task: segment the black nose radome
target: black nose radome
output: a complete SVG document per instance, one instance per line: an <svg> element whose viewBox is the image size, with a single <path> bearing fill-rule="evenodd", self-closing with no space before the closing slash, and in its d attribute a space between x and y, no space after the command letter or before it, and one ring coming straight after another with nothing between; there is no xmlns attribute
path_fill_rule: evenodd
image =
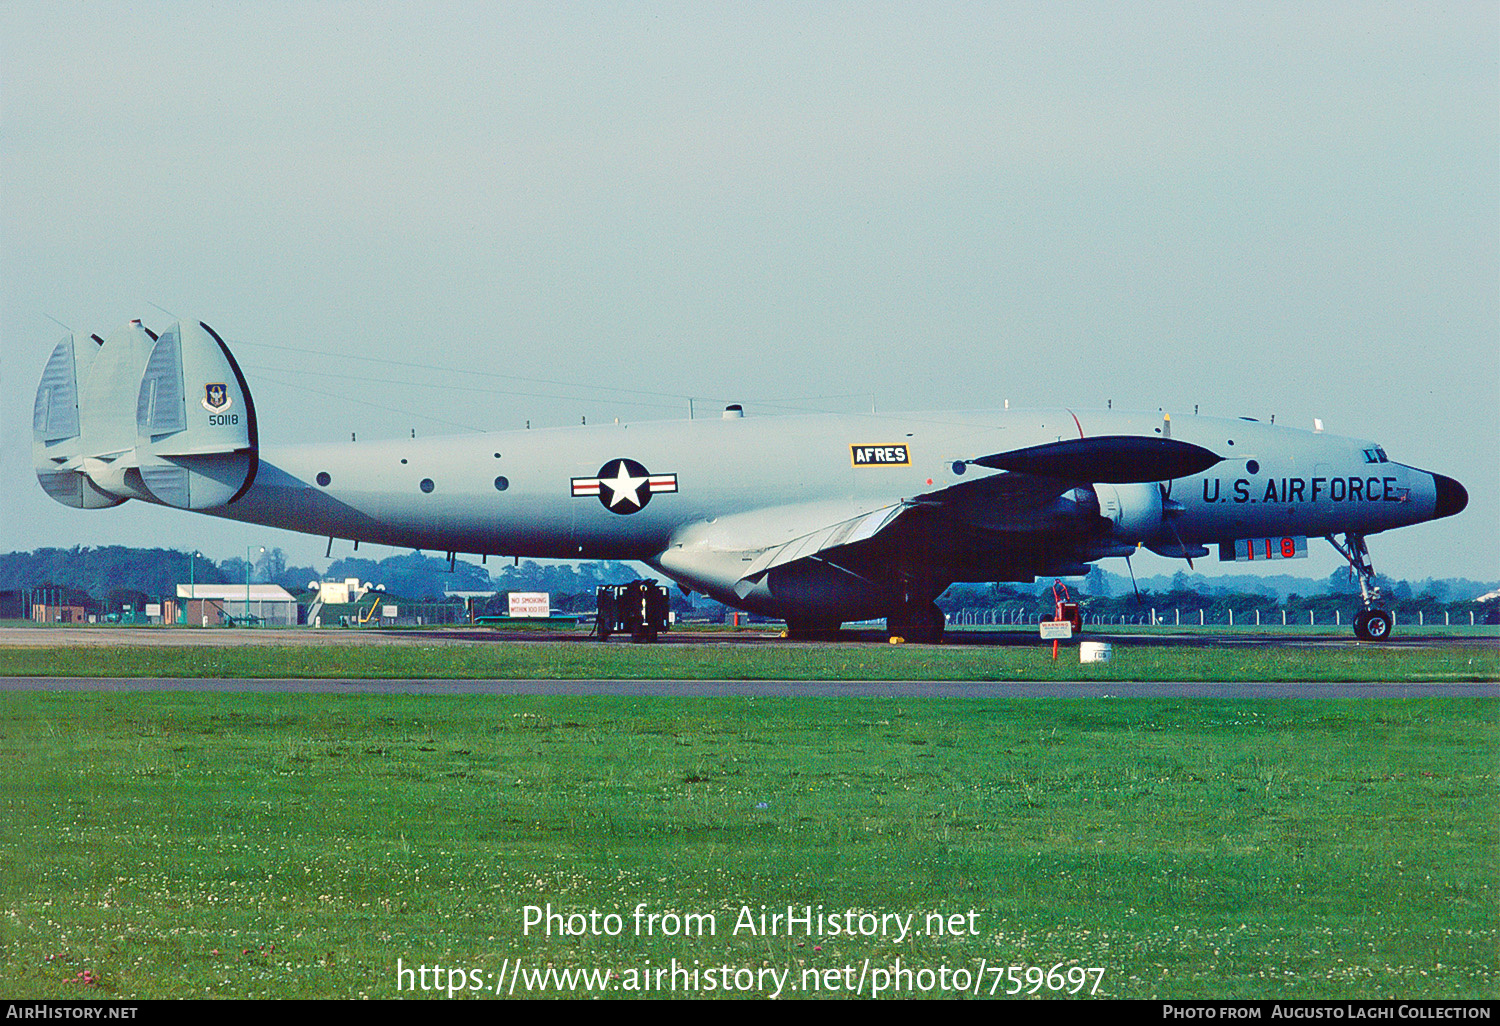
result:
<svg viewBox="0 0 1500 1026"><path fill-rule="evenodd" d="M1441 518L1454 515L1466 508L1469 498L1466 489L1454 479L1442 475L1432 474L1436 491L1435 517Z"/></svg>

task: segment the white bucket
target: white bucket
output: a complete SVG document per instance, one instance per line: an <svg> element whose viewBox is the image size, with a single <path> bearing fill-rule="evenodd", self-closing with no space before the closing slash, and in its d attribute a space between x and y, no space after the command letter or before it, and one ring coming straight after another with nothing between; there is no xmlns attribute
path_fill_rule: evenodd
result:
<svg viewBox="0 0 1500 1026"><path fill-rule="evenodd" d="M1080 663L1087 663L1106 662L1110 661L1112 654L1112 647L1110 643L1086 641L1080 643L1079 649L1080 657Z"/></svg>

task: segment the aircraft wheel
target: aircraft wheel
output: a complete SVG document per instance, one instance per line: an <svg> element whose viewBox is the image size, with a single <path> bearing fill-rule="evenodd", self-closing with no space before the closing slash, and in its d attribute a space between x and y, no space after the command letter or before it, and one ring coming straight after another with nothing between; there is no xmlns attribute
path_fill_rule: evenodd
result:
<svg viewBox="0 0 1500 1026"><path fill-rule="evenodd" d="M931 643L941 643L946 626L946 616L936 604L930 604L925 612L928 630L931 635Z"/></svg>
<svg viewBox="0 0 1500 1026"><path fill-rule="evenodd" d="M1354 628L1356 636L1363 640L1372 641L1384 641L1390 636L1393 626L1393 615L1384 609L1362 610L1355 615Z"/></svg>
<svg viewBox="0 0 1500 1026"><path fill-rule="evenodd" d="M1369 616L1366 622L1366 633L1370 641L1385 641L1390 635L1393 627L1393 619L1392 614L1385 610L1378 609L1369 611Z"/></svg>
<svg viewBox="0 0 1500 1026"><path fill-rule="evenodd" d="M936 604L930 604L925 608L914 606L905 608L887 617L887 631L890 636L902 638L911 643L935 644L941 641L947 618Z"/></svg>
<svg viewBox="0 0 1500 1026"><path fill-rule="evenodd" d="M817 619L808 619L788 617L786 637L793 640L827 640L836 637L841 625L841 623Z"/></svg>
<svg viewBox="0 0 1500 1026"><path fill-rule="evenodd" d="M887 634L893 641L898 638L905 640L911 635L911 625L909 615L904 609L891 612L886 618L886 626Z"/></svg>

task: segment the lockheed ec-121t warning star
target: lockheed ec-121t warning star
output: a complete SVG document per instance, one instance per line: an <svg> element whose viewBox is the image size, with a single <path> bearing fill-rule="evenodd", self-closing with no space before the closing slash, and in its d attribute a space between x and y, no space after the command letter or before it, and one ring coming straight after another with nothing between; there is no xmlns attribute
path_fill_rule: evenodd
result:
<svg viewBox="0 0 1500 1026"><path fill-rule="evenodd" d="M1094 559L1132 554L1140 545L1167 557L1201 559L1217 544L1221 559L1272 560L1305 556L1309 536L1325 536L1359 574L1363 601L1353 626L1361 638L1385 639L1393 621L1381 604L1365 540L1371 534L1459 513L1469 498L1457 480L1392 462L1377 443L1246 420L1067 410L754 417L731 405L721 418L501 432L435 439L262 447L250 389L227 345L205 323L175 323L158 336L134 320L105 339L64 337L44 368L34 411L34 463L43 489L65 505L98 509L134 499L318 535L432 550L528 557L643 561L682 587L739 608L785 619L794 635L830 630L846 621L884 617L891 634L936 641L945 621L934 600L954 582L1020 581L1083 574Z"/></svg>

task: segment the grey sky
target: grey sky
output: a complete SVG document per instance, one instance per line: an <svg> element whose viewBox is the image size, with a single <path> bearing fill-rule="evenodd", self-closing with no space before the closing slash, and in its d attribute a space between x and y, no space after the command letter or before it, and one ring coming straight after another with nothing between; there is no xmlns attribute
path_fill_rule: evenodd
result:
<svg viewBox="0 0 1500 1026"><path fill-rule="evenodd" d="M662 418L736 399L757 416L798 408L969 409L1024 403L1254 416L1381 440L1394 459L1458 477L1473 497L1462 517L1375 538L1376 568L1397 577L1500 577L1500 21L1496 4L707 5L7 4L0 7L0 550L81 544L193 545L218 558L279 544L296 563L322 558L323 541L141 505L77 512L46 499L30 470L30 410L37 377L62 328L105 334L133 316L158 329L172 320L151 303L214 325L247 368L265 444L601 420ZM1338 563L1325 544L1292 570L1323 576ZM1150 556L1147 574L1174 568Z"/></svg>

